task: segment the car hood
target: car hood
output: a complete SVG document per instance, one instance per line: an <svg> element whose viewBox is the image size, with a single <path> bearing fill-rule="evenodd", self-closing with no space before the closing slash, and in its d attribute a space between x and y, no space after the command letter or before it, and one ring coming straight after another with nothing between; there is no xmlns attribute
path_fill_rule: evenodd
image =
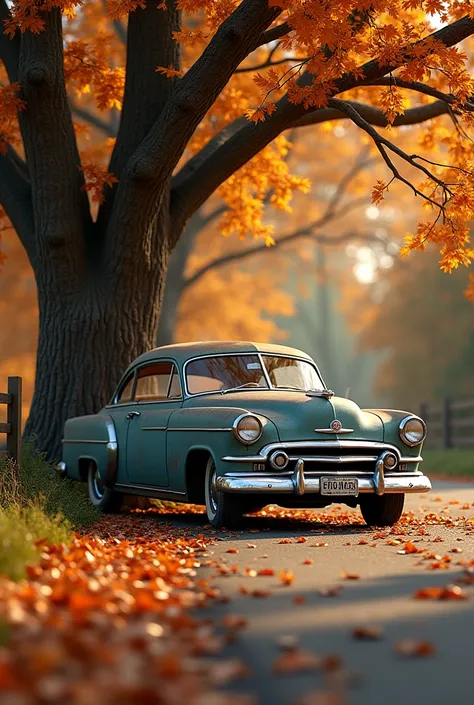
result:
<svg viewBox="0 0 474 705"><path fill-rule="evenodd" d="M208 407L229 406L265 416L275 423L281 441L318 440L329 440L333 439L384 441L384 425L379 416L371 412L364 411L353 401L339 397L326 398L307 396L304 392L273 391L250 391L222 394L204 395L190 399L185 406L204 406ZM331 421L340 420L343 430L351 431L344 433L323 433L331 430Z"/></svg>

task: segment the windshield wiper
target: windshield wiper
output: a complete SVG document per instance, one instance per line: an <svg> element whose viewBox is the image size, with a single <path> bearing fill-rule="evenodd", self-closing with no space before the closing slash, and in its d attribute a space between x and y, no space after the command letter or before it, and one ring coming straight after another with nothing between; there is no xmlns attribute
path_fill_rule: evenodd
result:
<svg viewBox="0 0 474 705"><path fill-rule="evenodd" d="M263 388L262 389L266 388L255 382L248 382L241 385L239 385L235 387L222 390L221 394L223 394L241 389L249 387Z"/></svg>
<svg viewBox="0 0 474 705"><path fill-rule="evenodd" d="M321 396L326 398L330 398L334 396L334 392L332 390L326 389L308 389L310 390L305 390L307 395L310 396Z"/></svg>
<svg viewBox="0 0 474 705"><path fill-rule="evenodd" d="M296 386L288 385L281 385L277 386L272 387L275 389L282 390L294 390L302 392L303 392L307 391L304 388Z"/></svg>

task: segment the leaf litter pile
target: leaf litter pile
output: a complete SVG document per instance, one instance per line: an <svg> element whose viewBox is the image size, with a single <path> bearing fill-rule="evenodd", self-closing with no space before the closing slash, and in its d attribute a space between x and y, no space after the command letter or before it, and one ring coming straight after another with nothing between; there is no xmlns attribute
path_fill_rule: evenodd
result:
<svg viewBox="0 0 474 705"><path fill-rule="evenodd" d="M217 625L200 616L199 609L228 599L199 572L200 566L214 566L216 578L224 575L250 578L271 577L283 590L295 582L294 572L286 568L266 566L256 569L228 563L242 558L242 552L253 554L258 544L246 542L239 548L231 545L234 532L218 532L202 523L199 534L190 528L176 528L166 523L166 515L202 514L201 508L179 505L171 509L136 510L118 517L103 517L88 535L77 535L70 546L43 546L40 564L28 567L26 580L16 583L0 578L0 643L0 685L3 705L29 705L63 703L82 705L96 702L99 688L101 705L117 704L162 705L255 705L256 698L221 689L251 673L242 661L225 658L224 649L247 624L244 618L228 615ZM464 572L459 579L442 587L426 586L411 596L416 600L464 600L469 598L465 586L474 586L474 561L455 555L463 552L459 545L436 553L419 545L419 541L443 542L442 537L430 537L426 528L437 526L464 529L466 534L474 532L474 521L464 516L452 516L447 505L438 512L406 513L398 524L389 529L374 530L370 540L356 537L359 530L368 531L356 513L337 507L321 512L295 512L271 506L256 515L260 528L249 530L255 534L271 529L272 521L296 520L307 524L307 535L275 540L281 544L300 544L302 549L328 550L328 542L316 540L312 533L330 535L351 524L353 536L346 544L374 548L383 544L435 571L461 566ZM319 671L328 676L338 675L337 688L316 692L314 702L323 704L344 701L339 685L347 685L347 673L339 655L317 655L300 649L294 636L286 636L275 646L283 651L273 662L274 673L287 676L307 671ZM426 641L406 640L393 645L393 654L405 657L432 657L437 647ZM352 631L353 640L375 641L385 638L379 625L361 625ZM228 559L210 560L209 546L224 538L229 542ZM270 597L272 590L240 585L239 593L255 598ZM341 583L315 591L321 597L338 597L344 592ZM350 571L339 574L342 581L358 580L362 576ZM317 560L301 557L296 565L312 566ZM291 599L296 609L307 601L297 594ZM163 515L157 524L155 514Z"/></svg>

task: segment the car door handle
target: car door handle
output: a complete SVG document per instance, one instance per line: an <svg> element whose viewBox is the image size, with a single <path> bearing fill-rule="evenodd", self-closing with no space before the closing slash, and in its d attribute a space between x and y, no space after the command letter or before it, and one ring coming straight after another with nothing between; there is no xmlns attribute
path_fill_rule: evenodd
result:
<svg viewBox="0 0 474 705"><path fill-rule="evenodd" d="M140 416L140 412L136 411L130 411L126 416L127 419L131 419L135 416Z"/></svg>

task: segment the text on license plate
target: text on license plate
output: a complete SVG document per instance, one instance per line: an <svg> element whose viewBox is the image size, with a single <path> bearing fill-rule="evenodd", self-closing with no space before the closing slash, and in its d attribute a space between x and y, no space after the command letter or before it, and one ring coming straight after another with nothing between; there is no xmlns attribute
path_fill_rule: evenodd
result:
<svg viewBox="0 0 474 705"><path fill-rule="evenodd" d="M322 477L320 481L320 493L323 495L336 495L343 496L345 495L358 496L358 483L357 479L351 478L344 478Z"/></svg>

